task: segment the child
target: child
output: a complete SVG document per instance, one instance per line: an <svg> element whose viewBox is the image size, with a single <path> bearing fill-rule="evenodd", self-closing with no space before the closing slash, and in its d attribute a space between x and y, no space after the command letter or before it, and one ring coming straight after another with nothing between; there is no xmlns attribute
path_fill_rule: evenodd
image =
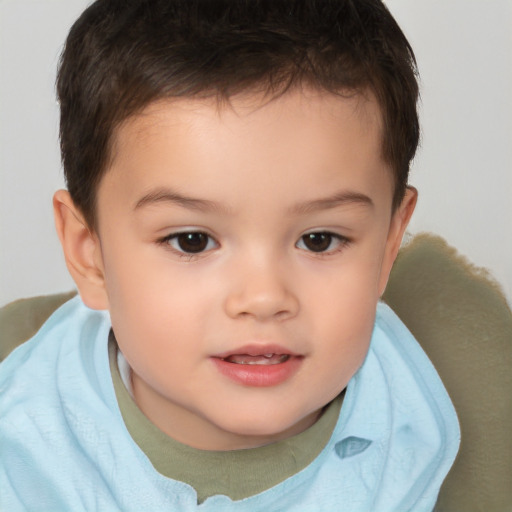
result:
<svg viewBox="0 0 512 512"><path fill-rule="evenodd" d="M417 88L413 50L380 0L221 1L191 0L98 0L83 13L70 32L57 78L61 112L61 147L68 188L53 197L57 229L79 296L58 309L33 339L17 349L0 367L1 505L7 510L216 510L314 510L381 511L432 510L441 484L457 453L459 432L455 412L434 368L400 320L379 301L416 201L416 191L407 185L408 168L418 143Z"/></svg>

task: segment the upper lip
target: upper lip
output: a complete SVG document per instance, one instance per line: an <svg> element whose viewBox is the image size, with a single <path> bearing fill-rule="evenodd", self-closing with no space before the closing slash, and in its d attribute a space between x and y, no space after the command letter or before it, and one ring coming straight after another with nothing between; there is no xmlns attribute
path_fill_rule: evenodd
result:
<svg viewBox="0 0 512 512"><path fill-rule="evenodd" d="M224 359L234 355L264 356L270 354L280 355L299 356L300 354L295 353L288 349L277 344L249 344L247 345L241 346L231 350L213 355L214 358Z"/></svg>

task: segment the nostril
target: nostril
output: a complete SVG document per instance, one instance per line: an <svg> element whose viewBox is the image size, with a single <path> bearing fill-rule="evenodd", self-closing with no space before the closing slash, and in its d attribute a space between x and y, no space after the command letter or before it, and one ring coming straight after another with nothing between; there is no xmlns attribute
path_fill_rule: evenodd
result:
<svg viewBox="0 0 512 512"><path fill-rule="evenodd" d="M225 300L225 311L231 318L243 318L252 317L260 321L273 320L283 320L295 315L298 310L298 299L287 281L283 279L282 272L260 270L249 274L244 273L232 281L232 286Z"/></svg>
<svg viewBox="0 0 512 512"><path fill-rule="evenodd" d="M226 310L229 316L235 318L245 318L252 317L260 321L267 320L277 320L281 321L294 316L298 311L298 301L294 298L281 295L281 297L263 296L230 297L226 302Z"/></svg>
<svg viewBox="0 0 512 512"><path fill-rule="evenodd" d="M282 310L280 311L279 311L274 315L276 319L282 320L292 316L292 315L291 311L286 310Z"/></svg>

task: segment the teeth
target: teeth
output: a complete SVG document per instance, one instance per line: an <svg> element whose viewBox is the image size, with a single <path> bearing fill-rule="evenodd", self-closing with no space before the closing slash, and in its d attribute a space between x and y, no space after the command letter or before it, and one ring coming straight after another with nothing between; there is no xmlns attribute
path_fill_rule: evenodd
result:
<svg viewBox="0 0 512 512"><path fill-rule="evenodd" d="M288 360L290 356L286 354L265 354L254 356L249 355L245 354L235 354L223 359L226 361L234 364L251 365L273 365L283 363Z"/></svg>

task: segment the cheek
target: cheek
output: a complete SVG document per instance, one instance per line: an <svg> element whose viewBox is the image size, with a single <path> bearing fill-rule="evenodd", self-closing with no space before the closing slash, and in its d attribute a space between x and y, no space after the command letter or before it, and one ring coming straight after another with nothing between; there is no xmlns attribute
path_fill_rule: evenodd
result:
<svg viewBox="0 0 512 512"><path fill-rule="evenodd" d="M186 262L182 263L172 261L163 248L151 243L142 243L137 240L131 242L127 236L125 240L114 240L110 247L105 249L105 271L107 291L112 303L113 310L117 306L138 316L138 310L151 310L154 317L171 314L176 308L185 307L194 299L198 298L197 288L201 285L200 278L194 279L187 270Z"/></svg>
<svg viewBox="0 0 512 512"><path fill-rule="evenodd" d="M339 359L350 361L360 361L364 358L373 329L375 318L376 302L370 297L358 298L352 295L347 295L336 302L332 301L330 305L317 313L317 329L323 331L323 338L328 340L324 355L327 357L331 354Z"/></svg>
<svg viewBox="0 0 512 512"><path fill-rule="evenodd" d="M118 286L116 297L111 309L112 324L120 348L130 365L138 375L155 389L160 389L160 382L167 382L170 373L179 380L185 381L184 376L189 378L195 369L188 364L198 359L204 352L202 328L198 320L201 319L201 305L188 294L181 294L176 290L177 284L162 278L155 279L146 272L142 276L132 275L131 284L124 283Z"/></svg>
<svg viewBox="0 0 512 512"><path fill-rule="evenodd" d="M324 314L324 324L318 327L312 337L316 342L311 361L309 386L311 391L311 395L315 400L312 405L319 403L326 404L339 394L348 384L350 380L363 364L368 350L374 323L374 314L369 310L344 308L336 310L332 309L330 315ZM319 343L320 339L324 343Z"/></svg>
<svg viewBox="0 0 512 512"><path fill-rule="evenodd" d="M147 352L151 349L153 361L164 360L176 349L182 353L192 346L197 345L205 337L201 335L212 314L212 298L219 295L212 284L186 269L186 264L171 263L165 254L160 254L152 248L139 249L119 246L108 254L106 270L108 292L112 324L120 346L127 359L145 359Z"/></svg>
<svg viewBox="0 0 512 512"><path fill-rule="evenodd" d="M356 258L357 264L348 264L341 266L338 271L333 273L330 280L325 280L322 286L316 288L309 301L310 318L315 327L315 338L324 339L325 343L319 347L322 351L322 357L317 361L335 375L346 375L348 380L362 364L366 355L373 330L378 298L377 284L379 271L375 270L378 266L370 258L366 264L362 258Z"/></svg>

